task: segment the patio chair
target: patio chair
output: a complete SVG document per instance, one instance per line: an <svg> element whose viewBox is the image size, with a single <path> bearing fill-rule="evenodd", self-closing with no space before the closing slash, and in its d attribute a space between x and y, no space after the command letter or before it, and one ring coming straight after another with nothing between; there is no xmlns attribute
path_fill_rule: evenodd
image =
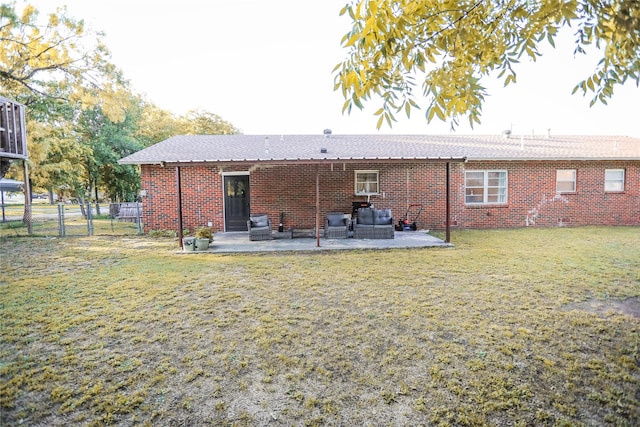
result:
<svg viewBox="0 0 640 427"><path fill-rule="evenodd" d="M268 240L272 240L272 231L271 222L267 214L257 214L251 215L247 223L247 228L249 232L249 237L251 241Z"/></svg>
<svg viewBox="0 0 640 427"><path fill-rule="evenodd" d="M393 239L395 226L394 227L393 217L390 209L359 208L356 221L354 225L354 238L371 239Z"/></svg>
<svg viewBox="0 0 640 427"><path fill-rule="evenodd" d="M328 213L325 221L325 238L330 239L348 238L348 222L347 217L342 213L332 212Z"/></svg>

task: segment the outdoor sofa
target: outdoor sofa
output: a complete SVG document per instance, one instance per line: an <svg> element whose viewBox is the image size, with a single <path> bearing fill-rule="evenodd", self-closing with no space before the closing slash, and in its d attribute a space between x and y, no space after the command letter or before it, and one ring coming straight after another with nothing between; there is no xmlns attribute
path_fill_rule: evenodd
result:
<svg viewBox="0 0 640 427"><path fill-rule="evenodd" d="M391 209L360 208L357 212L356 222L354 224L354 238L369 239L394 239L394 222Z"/></svg>

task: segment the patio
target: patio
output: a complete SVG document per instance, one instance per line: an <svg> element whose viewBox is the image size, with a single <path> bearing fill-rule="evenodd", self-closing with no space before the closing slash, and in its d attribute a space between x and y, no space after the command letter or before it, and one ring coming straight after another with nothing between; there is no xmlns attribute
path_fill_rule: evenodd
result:
<svg viewBox="0 0 640 427"><path fill-rule="evenodd" d="M327 239L321 236L319 248L317 244L317 239L308 237L285 239L278 239L259 241L249 241L248 232L221 232L215 233L214 240L207 251L187 252L180 253L230 253L253 252L302 251L307 251L311 252L318 251L347 250L409 248L443 247L453 247L453 245L429 234L427 230L416 230L418 231L395 232L394 239L356 239L352 238L340 239Z"/></svg>

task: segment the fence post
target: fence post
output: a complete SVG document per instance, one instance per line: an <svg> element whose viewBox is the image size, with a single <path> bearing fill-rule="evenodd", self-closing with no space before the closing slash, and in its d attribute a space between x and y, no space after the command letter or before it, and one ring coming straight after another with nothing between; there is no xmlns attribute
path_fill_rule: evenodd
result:
<svg viewBox="0 0 640 427"><path fill-rule="evenodd" d="M93 218L92 207L90 202L87 202L87 217L88 235L91 236L93 235Z"/></svg>

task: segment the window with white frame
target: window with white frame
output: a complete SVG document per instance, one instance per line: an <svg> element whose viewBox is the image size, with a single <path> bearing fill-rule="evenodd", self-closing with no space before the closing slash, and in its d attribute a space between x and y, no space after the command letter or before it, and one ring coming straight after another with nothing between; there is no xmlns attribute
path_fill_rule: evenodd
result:
<svg viewBox="0 0 640 427"><path fill-rule="evenodd" d="M465 171L465 204L503 204L507 203L507 171L482 171Z"/></svg>
<svg viewBox="0 0 640 427"><path fill-rule="evenodd" d="M371 195L379 193L379 172L376 170L355 170L355 194L360 195Z"/></svg>
<svg viewBox="0 0 640 427"><path fill-rule="evenodd" d="M605 169L605 192L620 192L624 191L625 169Z"/></svg>
<svg viewBox="0 0 640 427"><path fill-rule="evenodd" d="M559 169L556 173L556 193L571 193L576 191L576 169Z"/></svg>

